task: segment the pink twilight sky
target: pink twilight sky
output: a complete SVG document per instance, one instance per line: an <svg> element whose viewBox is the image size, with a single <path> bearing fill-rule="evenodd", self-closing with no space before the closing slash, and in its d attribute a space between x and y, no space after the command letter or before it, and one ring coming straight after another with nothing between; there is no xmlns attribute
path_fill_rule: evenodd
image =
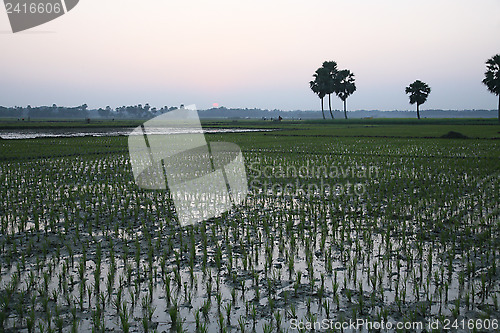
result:
<svg viewBox="0 0 500 333"><path fill-rule="evenodd" d="M72 106L87 103L91 108L149 103L157 107L195 103L201 110L217 103L222 106L292 110L319 110L319 100L307 87L314 71L324 60L336 60L340 68L347 68L355 73L358 90L347 100L349 109L412 109L404 92L405 86L417 79L427 82L433 90L424 108L455 109L495 109L498 99L481 84L487 59L500 51L500 1L496 0L300 0L142 0L83 0L67 15L22 33L12 34L5 9L0 8L0 106L49 105L54 104ZM334 98L334 108L341 109L340 99Z"/></svg>

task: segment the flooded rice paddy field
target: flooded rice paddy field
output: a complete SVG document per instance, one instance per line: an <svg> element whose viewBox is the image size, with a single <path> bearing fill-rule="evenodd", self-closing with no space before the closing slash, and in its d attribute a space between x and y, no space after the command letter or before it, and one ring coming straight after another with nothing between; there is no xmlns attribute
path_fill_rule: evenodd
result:
<svg viewBox="0 0 500 333"><path fill-rule="evenodd" d="M271 133L208 134L209 140L223 140L239 144L245 157L250 192L244 203L219 217L182 229L175 220L175 208L166 191L143 191L134 184L125 137L48 138L0 141L0 330L10 332L144 331L171 332L280 332L309 331L307 324L364 320L375 322L421 322L424 326L434 321L474 320L484 324L475 330L488 332L500 317L499 305L500 223L500 143L496 140L462 140L387 138L346 138L275 135Z"/></svg>
<svg viewBox="0 0 500 333"><path fill-rule="evenodd" d="M63 128L29 129L24 128L18 129L0 129L0 139L22 139L45 138L57 138L80 137L85 137L89 136L98 137L126 136L135 134L131 128L127 127L97 128L81 128L61 127ZM271 131L267 129L226 128L206 128L202 130L205 133L227 133L250 132ZM149 128L149 131L155 134L178 134L182 133L182 130L175 128ZM190 129L183 131L186 133L195 133L197 132Z"/></svg>

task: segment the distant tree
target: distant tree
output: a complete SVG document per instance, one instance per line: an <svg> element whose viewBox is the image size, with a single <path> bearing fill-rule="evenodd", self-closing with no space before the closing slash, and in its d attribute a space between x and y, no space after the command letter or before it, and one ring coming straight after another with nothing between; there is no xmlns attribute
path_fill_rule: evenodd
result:
<svg viewBox="0 0 500 333"><path fill-rule="evenodd" d="M118 116L120 117L124 117L126 112L126 107L124 106L120 106L122 107L117 107L116 110Z"/></svg>
<svg viewBox="0 0 500 333"><path fill-rule="evenodd" d="M348 119L346 109L346 99L357 90L356 89L354 74L349 70L345 69L337 72L337 76L335 80L336 84L335 85L335 93L343 102L345 119Z"/></svg>
<svg viewBox="0 0 500 333"><path fill-rule="evenodd" d="M321 106L323 119L325 119L324 109L324 105L323 100L328 90L328 84L330 77L328 70L323 67L317 69L313 75L314 80L309 83L312 91L317 94L321 101Z"/></svg>
<svg viewBox="0 0 500 333"><path fill-rule="evenodd" d="M108 118L112 116L112 109L109 105L104 108L99 108L97 111L100 117L104 118Z"/></svg>
<svg viewBox="0 0 500 333"><path fill-rule="evenodd" d="M331 94L336 92L337 88L338 80L337 78L338 74L337 63L334 61L325 61L323 64L322 68L323 68L328 72L329 76L326 83L326 89L325 93L328 95L329 105L329 111L332 119L334 119L331 106Z"/></svg>
<svg viewBox="0 0 500 333"><path fill-rule="evenodd" d="M482 81L487 87L489 91L499 97L498 112L498 119L500 123L500 54L496 54L491 58L486 61L487 69L485 73L485 77Z"/></svg>
<svg viewBox="0 0 500 333"><path fill-rule="evenodd" d="M410 94L409 98L410 100L410 104L415 104L416 102L417 108L417 118L420 119L419 108L421 104L425 103L432 89L425 83L417 79L416 81L409 85L405 90L406 94Z"/></svg>

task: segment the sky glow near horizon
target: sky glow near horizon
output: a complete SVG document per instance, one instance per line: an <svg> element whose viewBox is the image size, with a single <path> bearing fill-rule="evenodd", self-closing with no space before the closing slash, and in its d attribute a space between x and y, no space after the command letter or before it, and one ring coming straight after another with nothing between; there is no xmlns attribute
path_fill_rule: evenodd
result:
<svg viewBox="0 0 500 333"><path fill-rule="evenodd" d="M327 1L265 0L242 1L226 0L198 1L144 0L83 0L67 15L22 33L12 34L5 9L0 9L0 106L49 105L55 104L69 106L87 104L92 108L150 103L156 107L196 104L199 109L211 108L216 103L224 107L260 108L290 110L319 110L320 102L307 86L314 72L326 60L335 60L341 69L348 68L355 74L357 90L347 101L348 109L413 110L403 89L416 78L430 84L432 91L423 109L496 109L498 99L481 84L487 59L500 52L500 0L437 0ZM341 101L336 97L332 99L333 109L342 109Z"/></svg>

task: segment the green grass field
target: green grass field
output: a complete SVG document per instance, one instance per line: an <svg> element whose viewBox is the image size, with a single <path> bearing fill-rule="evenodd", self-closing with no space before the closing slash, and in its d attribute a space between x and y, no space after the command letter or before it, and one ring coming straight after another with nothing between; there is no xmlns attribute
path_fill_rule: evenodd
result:
<svg viewBox="0 0 500 333"><path fill-rule="evenodd" d="M175 218L175 208L167 192L140 190L133 181L126 136L0 140L0 331L107 331L285 332L310 331L296 323L330 321L341 323L359 319L413 325L407 332L433 331L428 325L437 321L455 331L495 331L499 323L500 265L500 127L495 120L394 120L313 121L276 123L260 121L203 121L204 127L235 127L276 129L270 132L206 134L207 141L230 141L242 147L250 191L244 203L219 217L181 229ZM469 139L440 138L451 131L465 134ZM136 127L141 122L115 123L110 126ZM0 129L17 128L13 125L2 123ZM71 125L50 123L49 127ZM31 127L43 129L42 122Z"/></svg>

